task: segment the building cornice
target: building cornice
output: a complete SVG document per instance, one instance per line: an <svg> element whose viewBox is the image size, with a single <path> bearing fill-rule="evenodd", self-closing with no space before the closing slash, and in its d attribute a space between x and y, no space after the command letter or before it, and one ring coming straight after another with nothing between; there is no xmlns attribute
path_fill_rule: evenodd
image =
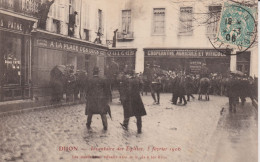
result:
<svg viewBox="0 0 260 162"><path fill-rule="evenodd" d="M37 18L24 15L22 15L16 12L14 12L7 10L0 9L0 14L4 14L10 16L22 19L30 21L36 22L39 20Z"/></svg>

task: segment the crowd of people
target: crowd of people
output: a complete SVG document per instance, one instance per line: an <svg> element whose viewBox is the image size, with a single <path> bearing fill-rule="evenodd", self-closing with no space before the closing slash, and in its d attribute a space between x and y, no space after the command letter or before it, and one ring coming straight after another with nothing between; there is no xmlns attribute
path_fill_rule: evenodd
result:
<svg viewBox="0 0 260 162"><path fill-rule="evenodd" d="M113 64L112 69L107 69L105 77L100 77L98 68L94 67L92 77L88 77L85 72L77 71L75 74L72 66L66 66L62 76L54 70L51 73L51 81L53 89L53 100L57 101L61 100L62 94L66 93L67 97L74 96L74 98L83 95L86 100L86 110L85 114L88 116L86 125L88 129L91 129L91 120L93 114L100 114L105 131L108 127L106 115L108 112L111 118L111 114L109 104L112 100L112 91L118 90L120 95L120 99L124 112L124 119L121 124L123 129L127 130L130 117L135 116L137 120L137 132L141 134L142 122L142 116L146 115L146 111L141 96L150 93L154 101L154 104L160 104L160 93L165 92L172 93L171 104L181 104L186 105L188 100L189 101L196 98L192 95L200 91L201 78L208 78L209 82L209 93L215 95L224 95L229 97L229 105L230 111L236 111L236 105L239 97L244 105L245 101L245 97L250 97L253 101L253 98L257 98L257 79L241 74L229 72L225 75L218 73L209 73L208 70L202 70L200 74L195 75L187 74L183 71L168 71L162 70L159 65L147 66L143 73L135 73L133 70L129 69L119 72L115 63ZM55 82L53 82L59 78L60 83Z"/></svg>

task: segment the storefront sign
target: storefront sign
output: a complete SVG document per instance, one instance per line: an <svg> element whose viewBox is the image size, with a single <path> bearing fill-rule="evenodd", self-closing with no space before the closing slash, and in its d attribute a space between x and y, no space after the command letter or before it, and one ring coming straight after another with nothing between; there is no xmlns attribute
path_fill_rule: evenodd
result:
<svg viewBox="0 0 260 162"><path fill-rule="evenodd" d="M62 41L56 41L44 39L36 39L36 45L42 47L58 49L63 50L74 52L77 52L87 54L96 55L105 54L105 51L96 49L83 46L70 43L60 42Z"/></svg>
<svg viewBox="0 0 260 162"><path fill-rule="evenodd" d="M136 50L134 49L124 49L120 50L122 49L118 50L119 49L115 50L109 50L107 53L107 55L111 57L122 56L122 57L125 56L135 56Z"/></svg>
<svg viewBox="0 0 260 162"><path fill-rule="evenodd" d="M190 68L190 72L193 73L199 73L201 71L202 63L201 61L190 61L189 64L190 62L189 66Z"/></svg>
<svg viewBox="0 0 260 162"><path fill-rule="evenodd" d="M2 27L10 29L22 31L23 29L23 24L19 22L8 20L0 19L0 27Z"/></svg>
<svg viewBox="0 0 260 162"><path fill-rule="evenodd" d="M151 57L166 56L174 57L185 58L185 57L189 58L194 57L192 58L209 57L227 57L226 55L216 50L212 49L177 49L167 49L163 50L159 49L144 49L146 58L147 57Z"/></svg>

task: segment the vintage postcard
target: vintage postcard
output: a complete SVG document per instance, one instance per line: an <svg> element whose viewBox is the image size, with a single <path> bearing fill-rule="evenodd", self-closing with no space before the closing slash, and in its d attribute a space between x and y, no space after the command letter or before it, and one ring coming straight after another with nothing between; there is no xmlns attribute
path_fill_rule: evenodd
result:
<svg viewBox="0 0 260 162"><path fill-rule="evenodd" d="M175 162L258 162L258 156L258 1L254 0L91 0L0 0L0 162L54 162L58 161L71 162L76 161L99 162L113 161L120 162Z"/></svg>

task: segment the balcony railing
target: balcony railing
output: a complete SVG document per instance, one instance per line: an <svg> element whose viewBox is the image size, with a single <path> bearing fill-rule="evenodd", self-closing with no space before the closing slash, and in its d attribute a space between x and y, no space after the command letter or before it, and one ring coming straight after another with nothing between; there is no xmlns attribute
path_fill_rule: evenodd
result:
<svg viewBox="0 0 260 162"><path fill-rule="evenodd" d="M134 38L134 32L126 32L128 33L121 32L117 32L117 39L122 40L133 40Z"/></svg>
<svg viewBox="0 0 260 162"><path fill-rule="evenodd" d="M0 9L3 9L11 11L24 15L36 17L38 12L38 7L39 3L38 1L40 0L0 0Z"/></svg>

